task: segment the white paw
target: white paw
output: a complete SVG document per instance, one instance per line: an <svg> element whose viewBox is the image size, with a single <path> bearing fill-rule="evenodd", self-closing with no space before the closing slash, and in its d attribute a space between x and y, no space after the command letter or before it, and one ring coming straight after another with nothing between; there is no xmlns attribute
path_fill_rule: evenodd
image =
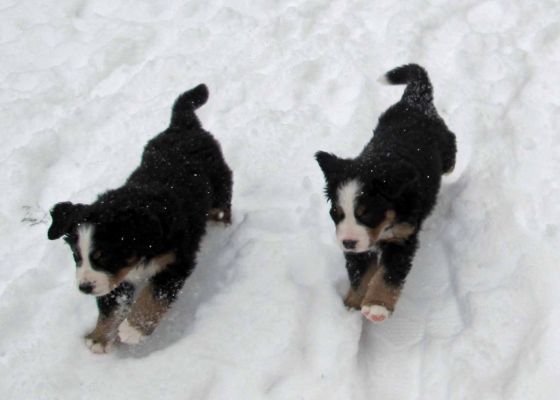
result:
<svg viewBox="0 0 560 400"><path fill-rule="evenodd" d="M131 344L136 344L140 343L143 339L145 335L143 335L140 331L135 328L131 326L126 318L120 325L118 329L118 334L119 338L122 343Z"/></svg>
<svg viewBox="0 0 560 400"><path fill-rule="evenodd" d="M372 305L370 306L362 306L361 311L364 317L373 322L378 323L383 322L390 317L391 313L386 307L379 305Z"/></svg>
<svg viewBox="0 0 560 400"><path fill-rule="evenodd" d="M112 346L112 342L102 343L89 338L85 338L85 343L88 348L92 353L97 354L103 354L107 353L111 350Z"/></svg>

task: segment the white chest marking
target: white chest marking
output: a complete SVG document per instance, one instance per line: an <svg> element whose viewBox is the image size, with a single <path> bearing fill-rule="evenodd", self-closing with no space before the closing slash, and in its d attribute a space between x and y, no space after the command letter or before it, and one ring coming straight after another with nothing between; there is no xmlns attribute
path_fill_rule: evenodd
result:
<svg viewBox="0 0 560 400"><path fill-rule="evenodd" d="M155 260L151 260L148 264L140 263L127 274L125 280L136 285L147 282L146 281L150 278L162 270L165 266Z"/></svg>

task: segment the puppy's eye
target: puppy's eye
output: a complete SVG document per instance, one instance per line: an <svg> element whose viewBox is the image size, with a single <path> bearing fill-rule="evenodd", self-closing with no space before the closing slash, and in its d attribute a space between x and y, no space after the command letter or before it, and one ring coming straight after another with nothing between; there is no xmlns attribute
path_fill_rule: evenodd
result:
<svg viewBox="0 0 560 400"><path fill-rule="evenodd" d="M90 257L91 261L92 261L97 264L101 262L103 258L103 255L101 251L97 250L91 254Z"/></svg>
<svg viewBox="0 0 560 400"><path fill-rule="evenodd" d="M333 206L330 210L330 215L334 222L335 221L336 222L341 220L344 216L344 214L341 208L337 206Z"/></svg>
<svg viewBox="0 0 560 400"><path fill-rule="evenodd" d="M357 217L361 217L367 214L367 210L365 206L361 205L359 206L358 206L355 212L355 214Z"/></svg>

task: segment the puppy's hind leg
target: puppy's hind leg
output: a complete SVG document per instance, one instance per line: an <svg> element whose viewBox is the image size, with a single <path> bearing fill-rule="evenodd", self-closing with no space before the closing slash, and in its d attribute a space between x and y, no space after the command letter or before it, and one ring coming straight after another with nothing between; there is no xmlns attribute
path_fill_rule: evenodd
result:
<svg viewBox="0 0 560 400"><path fill-rule="evenodd" d="M219 166L211 176L211 183L213 194L212 208L209 210L208 217L210 220L227 224L231 224L231 204L232 196L233 176L232 172L226 164L222 157L220 155Z"/></svg>

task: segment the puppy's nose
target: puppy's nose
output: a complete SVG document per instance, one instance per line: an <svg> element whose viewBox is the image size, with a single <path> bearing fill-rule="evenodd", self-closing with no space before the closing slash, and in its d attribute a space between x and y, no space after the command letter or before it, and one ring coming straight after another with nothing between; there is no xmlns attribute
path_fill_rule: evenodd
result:
<svg viewBox="0 0 560 400"><path fill-rule="evenodd" d="M352 250L356 248L357 242L356 240L343 240L342 243L345 249Z"/></svg>
<svg viewBox="0 0 560 400"><path fill-rule="evenodd" d="M93 291L94 287L91 283L85 282L87 283L81 283L79 286L79 290L86 294L91 294Z"/></svg>

